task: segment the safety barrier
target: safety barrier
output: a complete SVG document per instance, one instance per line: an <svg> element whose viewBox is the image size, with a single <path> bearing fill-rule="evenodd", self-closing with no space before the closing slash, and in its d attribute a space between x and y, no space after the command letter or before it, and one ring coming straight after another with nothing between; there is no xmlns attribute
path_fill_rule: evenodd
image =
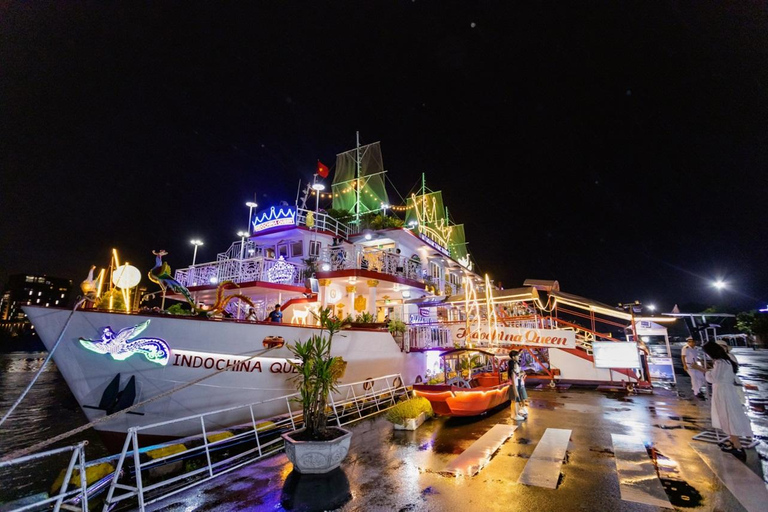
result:
<svg viewBox="0 0 768 512"><path fill-rule="evenodd" d="M303 425L302 413L293 402L300 395L296 393L259 402L129 429L105 502L105 511L122 502L143 511L145 507L209 480L280 451L284 447L281 434L296 430ZM400 375L394 374L364 381L340 385L336 394L329 396L329 422L342 426L379 413L395 405L398 398L408 394ZM194 422L199 424L200 434L169 443L141 448L139 436L141 432L182 422ZM205 420L225 414L245 411L251 416L251 423L228 428L224 431L211 432ZM256 419L259 406L274 409L277 404L284 406L282 414Z"/></svg>
<svg viewBox="0 0 768 512"><path fill-rule="evenodd" d="M36 509L53 504L53 511L57 512L62 508L69 510L80 510L84 512L88 511L87 479L85 477L85 462L84 447L89 443L85 441L78 444L21 457L0 463L0 469L13 467L33 460L48 459L55 455L68 452L72 452L62 483L56 495L46 498L19 501L20 506L3 510L9 512L18 512ZM80 487L72 490L67 490L76 467L80 476ZM66 502L78 503L73 505ZM9 506L14 506L12 502Z"/></svg>

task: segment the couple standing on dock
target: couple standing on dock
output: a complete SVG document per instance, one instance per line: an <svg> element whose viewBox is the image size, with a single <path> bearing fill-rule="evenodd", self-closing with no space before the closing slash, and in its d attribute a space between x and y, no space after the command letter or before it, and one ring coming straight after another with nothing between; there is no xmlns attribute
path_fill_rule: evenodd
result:
<svg viewBox="0 0 768 512"><path fill-rule="evenodd" d="M520 421L526 420L528 415L527 404L528 397L525 387L525 381L526 373L521 369L520 358L520 352L513 350L510 354L510 360L508 366L508 377L511 382L512 395L514 397L513 406L514 415L513 420Z"/></svg>

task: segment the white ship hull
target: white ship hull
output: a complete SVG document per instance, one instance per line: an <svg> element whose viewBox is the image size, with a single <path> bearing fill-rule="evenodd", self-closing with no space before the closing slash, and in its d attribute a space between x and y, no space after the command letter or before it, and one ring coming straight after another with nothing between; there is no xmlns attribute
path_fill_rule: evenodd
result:
<svg viewBox="0 0 768 512"><path fill-rule="evenodd" d="M129 427L152 424L234 406L258 402L294 393L288 346L319 332L318 328L291 325L217 321L182 317L134 315L93 311L75 311L37 307L24 307L43 343L50 351L71 313L72 317L52 358L90 422L105 417L105 411L96 409L107 386L120 373L121 390L133 375L136 380L136 404L226 368L230 369L136 409L143 415L125 414L94 427L103 433L124 434ZM401 374L405 385L412 383L419 375L424 376L427 361L422 353L403 353L391 335L385 331L363 330L344 330L333 338L332 355L342 357L349 363L341 383L350 383L392 374ZM147 320L151 321L140 337L163 339L170 349L165 366L150 360L140 352L121 360L89 350L79 340L100 340L105 326L116 333L125 328L131 328ZM144 434L166 437L180 437L200 432L199 420L154 428ZM209 429L251 422L247 409L215 417ZM256 418L266 418L285 411L285 403L255 407ZM264 349L262 342L267 336L281 336L286 342L282 348Z"/></svg>

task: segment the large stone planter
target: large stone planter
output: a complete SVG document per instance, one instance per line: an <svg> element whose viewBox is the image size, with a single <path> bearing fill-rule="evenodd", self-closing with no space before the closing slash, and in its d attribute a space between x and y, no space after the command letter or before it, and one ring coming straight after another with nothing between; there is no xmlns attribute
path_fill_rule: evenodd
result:
<svg viewBox="0 0 768 512"><path fill-rule="evenodd" d="M351 440L351 432L342 428L334 427L330 430L340 431L344 434L330 441L298 441L293 439L290 434L302 433L304 429L281 435L285 442L285 451L288 458L293 464L295 469L302 474L320 474L329 472L339 467L340 463L347 456Z"/></svg>
<svg viewBox="0 0 768 512"><path fill-rule="evenodd" d="M395 430L416 430L426 419L426 413L421 412L418 417L414 418L409 418L405 420L405 424L393 424Z"/></svg>

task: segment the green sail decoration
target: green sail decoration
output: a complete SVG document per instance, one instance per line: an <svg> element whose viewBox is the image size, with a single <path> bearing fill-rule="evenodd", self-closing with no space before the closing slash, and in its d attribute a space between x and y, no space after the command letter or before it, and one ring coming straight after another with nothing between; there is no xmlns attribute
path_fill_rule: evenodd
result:
<svg viewBox="0 0 768 512"><path fill-rule="evenodd" d="M357 189L359 185L360 191L359 215L374 211L380 211L382 204L390 204L385 186L383 161L379 141L338 154L336 162L336 168L332 185L333 201L333 209L342 210L354 215L356 212ZM360 159L360 179L358 185L357 176L357 164L358 154Z"/></svg>
<svg viewBox="0 0 768 512"><path fill-rule="evenodd" d="M467 244L465 237L464 224L459 224L453 226L453 227L449 244L449 248L452 258L457 261L467 257L468 253Z"/></svg>
<svg viewBox="0 0 768 512"><path fill-rule="evenodd" d="M450 240L453 227L446 216L442 195L440 191L428 192L421 195L411 195L407 201L405 225L417 224L415 231L424 238L427 238L441 248L443 253L449 253Z"/></svg>
<svg viewBox="0 0 768 512"><path fill-rule="evenodd" d="M412 196L407 199L405 226L413 226L413 231L441 252L448 255L466 268L471 270L472 264L469 257L463 224L456 225L451 223L444 205L441 192L437 191Z"/></svg>

